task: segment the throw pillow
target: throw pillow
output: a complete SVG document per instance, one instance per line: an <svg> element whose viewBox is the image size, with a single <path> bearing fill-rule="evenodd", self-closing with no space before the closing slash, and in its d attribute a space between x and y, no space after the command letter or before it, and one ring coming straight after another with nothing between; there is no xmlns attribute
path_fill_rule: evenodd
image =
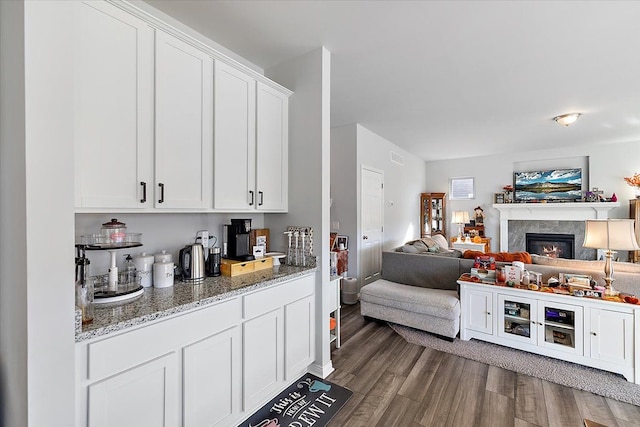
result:
<svg viewBox="0 0 640 427"><path fill-rule="evenodd" d="M402 251L406 253L418 253L418 250L410 243L408 243L404 245Z"/></svg>
<svg viewBox="0 0 640 427"><path fill-rule="evenodd" d="M507 262L520 261L526 264L532 264L532 260L531 255L527 252L515 252L511 253L507 252L491 253L486 253L478 251L467 250L463 254L464 259L475 259L476 256L490 256L494 257L495 261L500 262Z"/></svg>
<svg viewBox="0 0 640 427"><path fill-rule="evenodd" d="M440 248L449 250L449 244L446 239L443 235L438 234L436 235L432 235L431 237Z"/></svg>
<svg viewBox="0 0 640 427"><path fill-rule="evenodd" d="M431 248L436 247L438 246L434 239L433 239L430 237L423 237L421 240L427 247L431 249Z"/></svg>

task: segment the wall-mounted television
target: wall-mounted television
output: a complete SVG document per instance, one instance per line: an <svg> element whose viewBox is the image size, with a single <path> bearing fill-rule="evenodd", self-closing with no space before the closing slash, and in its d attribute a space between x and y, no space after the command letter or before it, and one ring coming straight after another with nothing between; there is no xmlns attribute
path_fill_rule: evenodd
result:
<svg viewBox="0 0 640 427"><path fill-rule="evenodd" d="M527 172L514 172L515 201L521 203L547 201L545 202L571 202L580 201L582 197L582 171L579 167L572 169L558 169Z"/></svg>

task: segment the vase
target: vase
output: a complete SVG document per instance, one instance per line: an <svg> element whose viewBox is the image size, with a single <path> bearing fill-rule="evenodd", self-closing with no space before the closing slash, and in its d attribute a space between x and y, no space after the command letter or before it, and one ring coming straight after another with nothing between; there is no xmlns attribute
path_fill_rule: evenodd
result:
<svg viewBox="0 0 640 427"><path fill-rule="evenodd" d="M640 199L640 186L636 186L635 188L634 186L635 192L635 197L639 199Z"/></svg>

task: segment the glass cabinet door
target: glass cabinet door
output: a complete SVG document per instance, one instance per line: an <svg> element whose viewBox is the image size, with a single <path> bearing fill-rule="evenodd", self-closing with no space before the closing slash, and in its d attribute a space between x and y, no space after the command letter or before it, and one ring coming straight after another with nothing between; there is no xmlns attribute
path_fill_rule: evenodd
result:
<svg viewBox="0 0 640 427"><path fill-rule="evenodd" d="M446 193L421 193L420 209L421 237L437 234L446 235L446 203L445 199Z"/></svg>
<svg viewBox="0 0 640 427"><path fill-rule="evenodd" d="M538 316L541 326L539 341L539 345L557 350L578 354L583 354L582 311L582 307L575 306L558 303L541 302L539 308Z"/></svg>
<svg viewBox="0 0 640 427"><path fill-rule="evenodd" d="M536 322L531 318L536 315L535 307L536 301L517 297L499 294L498 297L498 335L502 337L533 344L536 344Z"/></svg>

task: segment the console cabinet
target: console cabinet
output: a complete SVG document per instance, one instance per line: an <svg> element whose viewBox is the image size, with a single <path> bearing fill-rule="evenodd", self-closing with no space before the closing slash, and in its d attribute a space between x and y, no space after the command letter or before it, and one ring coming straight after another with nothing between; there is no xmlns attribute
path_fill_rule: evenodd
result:
<svg viewBox="0 0 640 427"><path fill-rule="evenodd" d="M640 306L586 298L581 298L463 281L459 281L462 308L460 339L465 340L478 339L621 374L628 380L640 384L640 373L637 368L640 363L639 352Z"/></svg>
<svg viewBox="0 0 640 427"><path fill-rule="evenodd" d="M179 425L194 427L236 425L307 370L314 360L315 300L315 276L311 274L164 319L110 335L76 343L76 426L102 427L115 426L122 427L133 426L167 427Z"/></svg>

